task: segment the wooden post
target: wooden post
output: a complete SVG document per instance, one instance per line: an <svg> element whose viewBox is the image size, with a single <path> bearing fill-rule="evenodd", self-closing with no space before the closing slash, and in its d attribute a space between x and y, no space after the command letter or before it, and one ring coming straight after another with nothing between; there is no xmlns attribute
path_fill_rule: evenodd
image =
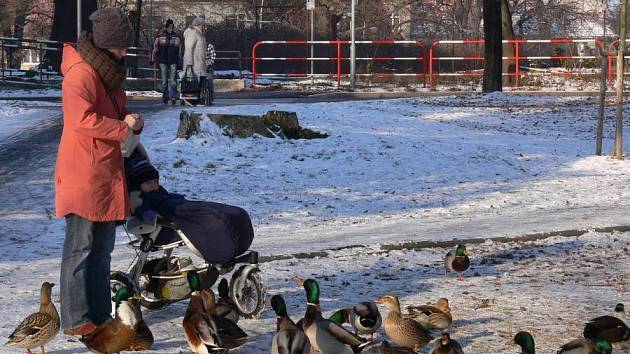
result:
<svg viewBox="0 0 630 354"><path fill-rule="evenodd" d="M603 130L605 115L605 103L607 87L608 58L608 56L604 53L602 53L601 65L600 78L600 86L599 107L598 122L596 134L596 155L601 156L602 154L602 150Z"/></svg>
<svg viewBox="0 0 630 354"><path fill-rule="evenodd" d="M624 57L626 45L627 21L627 12L628 0L623 0L620 17L620 35L619 48L617 52L617 71L616 94L616 123L615 146L615 157L619 160L623 160L623 88L624 84L623 80L624 68Z"/></svg>

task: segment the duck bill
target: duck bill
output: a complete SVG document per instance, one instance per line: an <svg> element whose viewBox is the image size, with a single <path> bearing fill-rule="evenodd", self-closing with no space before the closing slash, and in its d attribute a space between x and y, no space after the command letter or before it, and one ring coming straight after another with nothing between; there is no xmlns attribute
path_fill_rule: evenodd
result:
<svg viewBox="0 0 630 354"><path fill-rule="evenodd" d="M295 279L296 284L300 286L303 286L305 282L305 279L302 279L299 278Z"/></svg>

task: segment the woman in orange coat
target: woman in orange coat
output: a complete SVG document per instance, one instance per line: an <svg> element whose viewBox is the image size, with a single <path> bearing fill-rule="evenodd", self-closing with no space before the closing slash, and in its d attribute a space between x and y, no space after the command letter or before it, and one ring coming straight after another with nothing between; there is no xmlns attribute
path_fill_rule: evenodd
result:
<svg viewBox="0 0 630 354"><path fill-rule="evenodd" d="M76 48L68 44L64 46L62 64L62 94L64 125L57 158L55 176L55 194L56 216L66 218L66 230L61 267L61 319L64 332L69 335L85 335L110 318L111 307L109 281L111 254L114 246L116 221L126 219L130 209L124 175L124 168L120 145L132 130L141 130L144 122L137 115L129 114L126 108L126 97L123 88L126 75L124 61L127 47L131 45L133 32L127 16L114 7L96 10L90 17L93 23L93 33L82 32Z"/></svg>

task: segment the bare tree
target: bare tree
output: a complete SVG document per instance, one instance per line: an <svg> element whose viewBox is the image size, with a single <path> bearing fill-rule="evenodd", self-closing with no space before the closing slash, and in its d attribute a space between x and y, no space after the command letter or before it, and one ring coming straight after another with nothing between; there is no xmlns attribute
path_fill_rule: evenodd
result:
<svg viewBox="0 0 630 354"><path fill-rule="evenodd" d="M500 0L484 0L483 7L484 30L485 48L485 64L483 80L483 92L487 93L497 91L502 91L502 64L502 50L501 7Z"/></svg>

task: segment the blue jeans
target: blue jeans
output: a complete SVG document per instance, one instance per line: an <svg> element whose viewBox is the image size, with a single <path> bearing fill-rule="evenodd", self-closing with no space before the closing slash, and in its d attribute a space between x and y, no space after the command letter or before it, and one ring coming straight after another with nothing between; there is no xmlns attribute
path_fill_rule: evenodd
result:
<svg viewBox="0 0 630 354"><path fill-rule="evenodd" d="M66 232L62 255L60 284L61 306L61 324L64 329L77 327L91 321L98 326L110 318L111 309L110 270L111 254L114 248L115 240L115 222L94 222L70 213L66 218Z"/></svg>
<svg viewBox="0 0 630 354"><path fill-rule="evenodd" d="M166 102L171 98L177 98L177 90L175 78L176 74L176 64L166 65L168 64L160 64L160 68L162 85L163 100Z"/></svg>

